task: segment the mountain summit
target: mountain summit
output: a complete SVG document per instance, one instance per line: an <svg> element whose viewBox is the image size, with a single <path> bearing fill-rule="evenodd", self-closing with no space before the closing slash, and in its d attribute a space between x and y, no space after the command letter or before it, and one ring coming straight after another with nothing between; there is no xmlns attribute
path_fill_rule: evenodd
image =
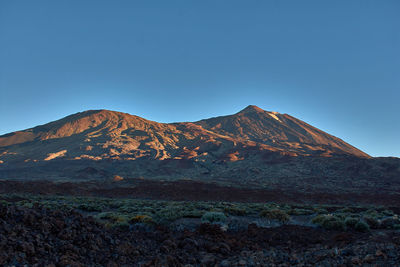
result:
<svg viewBox="0 0 400 267"><path fill-rule="evenodd" d="M265 111L257 106L253 105L250 105L248 106L239 112L237 113L243 113L258 112L263 112Z"/></svg>

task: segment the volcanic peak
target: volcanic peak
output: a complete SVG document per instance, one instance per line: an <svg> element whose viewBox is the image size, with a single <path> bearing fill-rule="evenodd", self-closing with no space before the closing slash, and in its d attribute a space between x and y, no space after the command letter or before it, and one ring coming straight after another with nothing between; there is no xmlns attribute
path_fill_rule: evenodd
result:
<svg viewBox="0 0 400 267"><path fill-rule="evenodd" d="M369 157L368 155L341 140L286 114L265 111L254 105L249 105L238 113L231 115L217 117L194 122L168 123L160 123L152 121L130 114L102 109L80 112L52 122L29 129L0 136L0 147L7 147L7 154L16 153L22 156L28 151L37 151L36 146L46 155L67 149L69 156L81 156L83 147L84 153L94 157L108 155L124 155L134 158L150 155L156 158L184 158L188 155L198 155L198 160L203 160L200 155L212 155L218 158L223 154L238 153L238 149L256 145L262 150L277 151L292 153L299 155L320 155L349 154L362 157ZM22 143L29 144L30 150L26 151L17 147L10 147ZM51 147L41 142L52 138Z"/></svg>
<svg viewBox="0 0 400 267"><path fill-rule="evenodd" d="M255 105L250 105L248 106L239 112L237 113L243 114L248 113L252 113L254 112L261 113L266 111L262 109Z"/></svg>

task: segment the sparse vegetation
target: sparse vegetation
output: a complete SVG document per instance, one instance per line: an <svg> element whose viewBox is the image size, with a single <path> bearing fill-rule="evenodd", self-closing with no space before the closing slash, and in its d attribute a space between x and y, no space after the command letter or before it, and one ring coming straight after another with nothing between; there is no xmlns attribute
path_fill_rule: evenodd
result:
<svg viewBox="0 0 400 267"><path fill-rule="evenodd" d="M312 210L308 209L294 208L295 209L291 209L288 213L290 215L295 215L293 216L302 215L310 215L316 213Z"/></svg>
<svg viewBox="0 0 400 267"><path fill-rule="evenodd" d="M202 222L217 223L221 223L225 222L227 218L225 214L221 212L206 212L201 218Z"/></svg>
<svg viewBox="0 0 400 267"><path fill-rule="evenodd" d="M260 212L260 216L263 217L273 220L277 220L282 223L288 223L290 220L290 216L284 211L277 209L273 209L271 210L264 210Z"/></svg>
<svg viewBox="0 0 400 267"><path fill-rule="evenodd" d="M397 216L390 216L392 217L388 217L381 220L381 227L387 229L394 229L394 227L398 224L400 224L400 221Z"/></svg>
<svg viewBox="0 0 400 267"><path fill-rule="evenodd" d="M75 209L93 217L100 222L110 227L126 228L134 224L145 224L149 226L156 224L168 225L180 219L195 218L202 222L219 223L224 223L237 217L259 218L263 220L269 220L284 224L290 223L292 218L299 216L309 217L311 223L328 230L368 231L372 229L400 229L400 221L398 217L392 210L379 207L350 207L322 205L280 205L276 203L245 203L223 202L211 202L201 201L197 202L177 201L168 201L133 199L117 199L94 197L54 196L19 194L2 194L0 202L7 205L12 202L28 208L38 205L52 209L65 211Z"/></svg>
<svg viewBox="0 0 400 267"><path fill-rule="evenodd" d="M374 217L369 216L365 216L364 219L364 220L368 225L371 229L376 229L380 228L380 221Z"/></svg>
<svg viewBox="0 0 400 267"><path fill-rule="evenodd" d="M353 228L355 228L356 225L359 221L359 219L354 217L347 217L344 222L345 222L346 227Z"/></svg>
<svg viewBox="0 0 400 267"><path fill-rule="evenodd" d="M337 216L330 214L326 214L328 215L320 215L312 219L312 223L313 223L322 227L329 230L340 230L345 231L346 229L346 225L343 219Z"/></svg>
<svg viewBox="0 0 400 267"><path fill-rule="evenodd" d="M153 220L151 216L147 215L137 215L133 217L130 221L130 222L135 223L148 223L148 224L153 222Z"/></svg>

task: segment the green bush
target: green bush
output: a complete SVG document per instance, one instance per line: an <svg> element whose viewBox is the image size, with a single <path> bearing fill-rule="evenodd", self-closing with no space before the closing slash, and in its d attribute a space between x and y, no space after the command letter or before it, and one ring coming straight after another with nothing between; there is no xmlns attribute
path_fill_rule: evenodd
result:
<svg viewBox="0 0 400 267"><path fill-rule="evenodd" d="M145 215L137 215L132 218L131 218L130 222L133 223L151 223L153 222L153 218L151 216Z"/></svg>
<svg viewBox="0 0 400 267"><path fill-rule="evenodd" d="M0 205L3 205L8 206L10 203L8 201L4 200L0 200Z"/></svg>
<svg viewBox="0 0 400 267"><path fill-rule="evenodd" d="M369 226L366 222L362 221L358 221L355 225L355 230L362 232L368 232L370 231L370 227Z"/></svg>
<svg viewBox="0 0 400 267"><path fill-rule="evenodd" d="M101 212L94 216L95 218L103 220L109 220L113 218L115 216L114 213L110 212Z"/></svg>
<svg viewBox="0 0 400 267"><path fill-rule="evenodd" d="M204 214L206 212L199 210L191 210L187 211L184 211L184 214L183 212L182 217L187 218L201 218Z"/></svg>
<svg viewBox="0 0 400 267"><path fill-rule="evenodd" d="M237 216L243 216L247 215L247 213L246 209L238 207L225 207L224 210L225 213Z"/></svg>
<svg viewBox="0 0 400 267"><path fill-rule="evenodd" d="M21 206L28 208L32 208L33 207L33 203L31 202L26 202L26 201L20 204L23 204Z"/></svg>
<svg viewBox="0 0 400 267"><path fill-rule="evenodd" d="M340 218L336 216L329 214L325 215L319 215L315 217L312 219L312 223L316 224L328 230L339 230L343 231L346 230L346 225L344 221Z"/></svg>
<svg viewBox="0 0 400 267"><path fill-rule="evenodd" d="M393 216L392 217L388 217L381 220L381 227L387 229L393 229L396 224L400 224L400 220L397 217Z"/></svg>
<svg viewBox="0 0 400 267"><path fill-rule="evenodd" d="M393 216L394 215L393 211L389 210L386 210L382 211L382 214L386 216Z"/></svg>
<svg viewBox="0 0 400 267"><path fill-rule="evenodd" d="M117 208L113 208L115 209L119 212L124 213L129 213L136 212L138 209L134 206L121 206Z"/></svg>
<svg viewBox="0 0 400 267"><path fill-rule="evenodd" d="M275 209L269 210L268 209L266 210L261 211L259 215L262 217L273 220L277 220L282 223L286 223L290 221L290 217L287 213L283 211L278 209Z"/></svg>
<svg viewBox="0 0 400 267"><path fill-rule="evenodd" d="M354 217L347 217L344 221L344 222L346 226L347 227L351 228L355 228L356 225L359 221L359 219Z"/></svg>
<svg viewBox="0 0 400 267"><path fill-rule="evenodd" d="M376 218L375 219L379 217L380 214L374 209L367 209L369 210L365 211L364 215L372 218Z"/></svg>
<svg viewBox="0 0 400 267"><path fill-rule="evenodd" d="M321 215L318 215L313 218L312 219L311 221L313 224L322 225L323 221L325 221L325 219L327 215L319 214Z"/></svg>
<svg viewBox="0 0 400 267"><path fill-rule="evenodd" d="M170 222L176 221L178 219L182 218L183 216L182 212L179 210L167 208L165 209L160 211L155 214L157 221L162 222L164 223L162 224L167 224Z"/></svg>
<svg viewBox="0 0 400 267"><path fill-rule="evenodd" d="M352 209L348 207L344 207L346 208L339 209L334 212L339 213L352 213L354 212L353 209Z"/></svg>
<svg viewBox="0 0 400 267"><path fill-rule="evenodd" d="M310 215L316 213L312 210L306 209L295 208L290 210L289 209L289 214L292 215Z"/></svg>
<svg viewBox="0 0 400 267"><path fill-rule="evenodd" d="M206 212L201 218L202 222L207 222L212 223L221 222L221 223L225 222L227 218L225 214L221 212Z"/></svg>
<svg viewBox="0 0 400 267"><path fill-rule="evenodd" d="M103 212L93 216L96 218L101 220L106 221L106 225L111 225L121 223L128 223L128 219L129 220L127 216L123 214L111 212Z"/></svg>
<svg viewBox="0 0 400 267"><path fill-rule="evenodd" d="M328 212L325 208L317 207L316 206L313 210L315 213L320 214L327 214Z"/></svg>
<svg viewBox="0 0 400 267"><path fill-rule="evenodd" d="M101 212L103 209L104 208L100 205L92 204L79 204L77 208L84 211L91 212Z"/></svg>
<svg viewBox="0 0 400 267"><path fill-rule="evenodd" d="M322 226L326 229L331 230L339 230L344 231L346 230L346 226L343 220L340 219L336 217L332 217L334 218L324 221L324 222Z"/></svg>
<svg viewBox="0 0 400 267"><path fill-rule="evenodd" d="M116 222L110 222L105 225L106 227L111 228L118 228L118 229L126 231L129 230L129 226L130 227L128 222L124 221L118 221Z"/></svg>
<svg viewBox="0 0 400 267"><path fill-rule="evenodd" d="M371 229L376 229L380 228L380 224L379 220L374 217L368 216L364 216L363 218L366 223L368 224Z"/></svg>

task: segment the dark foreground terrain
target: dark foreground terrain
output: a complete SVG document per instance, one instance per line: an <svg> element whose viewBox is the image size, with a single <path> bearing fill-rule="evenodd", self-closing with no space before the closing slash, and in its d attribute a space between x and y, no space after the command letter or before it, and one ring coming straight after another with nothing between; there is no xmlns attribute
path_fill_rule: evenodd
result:
<svg viewBox="0 0 400 267"><path fill-rule="evenodd" d="M294 189L267 189L238 187L226 186L214 183L208 183L188 180L172 181L160 181L144 179L131 179L118 182L100 182L96 181L78 182L52 182L47 180L29 181L2 180L0 183L0 193L28 193L36 195L66 195L107 197L116 198L134 198L183 201L218 201L241 202L264 202L295 203L302 204L306 203L317 204L364 204L389 206L395 208L400 206L400 194L395 192L389 191L372 189L361 193L353 192L323 192L311 189L300 192Z"/></svg>
<svg viewBox="0 0 400 267"><path fill-rule="evenodd" d="M81 183L38 181L1 181L0 186L0 266L317 266L400 266L400 198L385 192L357 194L346 194L320 193L311 191L307 193L261 189L241 188L189 181L163 182L137 179L106 183L88 182Z"/></svg>
<svg viewBox="0 0 400 267"><path fill-rule="evenodd" d="M399 211L396 207L364 205L345 206L334 204L289 204L265 202L253 203L235 202L181 201L122 198L111 197L76 196L85 191L82 185L62 191L60 185L48 184L39 192L38 184L29 184L2 183L1 191L9 189L13 194L0 194L0 266L7 266L277 266L400 266L400 226ZM90 186L86 185L87 195L98 191L89 190Z"/></svg>
<svg viewBox="0 0 400 267"><path fill-rule="evenodd" d="M107 228L91 217L85 217L76 212L51 210L35 205L31 208L0 205L0 265L5 266L21 266L25 263L29 266L197 266L263 266L270 265L291 266L295 265L304 266L359 265L400 266L400 233L395 231L379 231L364 233L336 231L328 231L318 228L295 226L288 225L270 229L249 225L247 230L223 232L218 225L202 224L194 231L174 231L155 226L150 228L136 226L129 229Z"/></svg>

